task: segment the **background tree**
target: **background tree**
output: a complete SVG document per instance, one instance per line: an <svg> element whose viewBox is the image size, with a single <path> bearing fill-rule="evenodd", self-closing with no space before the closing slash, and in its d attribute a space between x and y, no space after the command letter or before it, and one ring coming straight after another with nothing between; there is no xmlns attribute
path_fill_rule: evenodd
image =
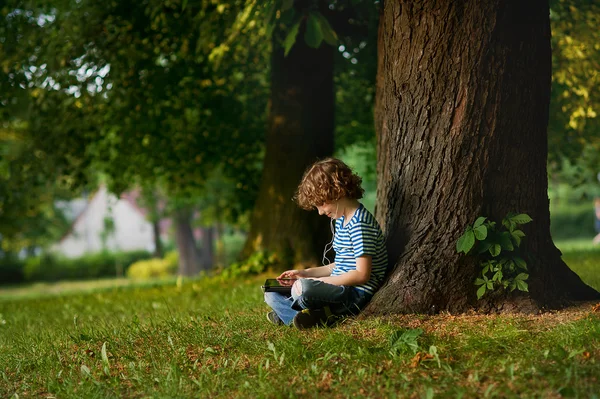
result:
<svg viewBox="0 0 600 399"><path fill-rule="evenodd" d="M7 125L0 130L0 252L9 253L17 253L23 250L32 252L37 248L50 245L60 238L68 226L65 216L56 205L56 200L60 199L69 198L73 195L63 188L53 179L54 175L44 168L45 155L34 148L23 131L23 127Z"/></svg>
<svg viewBox="0 0 600 399"><path fill-rule="evenodd" d="M34 150L53 155L52 169L58 164L72 187L82 186L88 179L84 172L93 168L108 174L111 189L118 193L136 183L162 186L175 203L189 207L177 210L181 236L187 236L185 242L192 243L190 221L181 215L193 215L194 199L202 194L207 176L217 167L225 165L224 174L233 179L238 204L233 210L245 212L253 202L260 162L265 103L262 93L266 85L262 33L245 27L245 35L233 41L231 27L243 2L217 3L208 1L191 4L178 2L114 3L100 7L93 1L47 1L32 3L13 2L2 9L9 26L4 43L7 55L2 83L12 91L1 101L15 109L33 104L36 109L23 115ZM239 47L238 51L226 52L228 46Z"/></svg>
<svg viewBox="0 0 600 399"><path fill-rule="evenodd" d="M247 255L257 248L263 248L278 253L284 260L284 264L297 263L316 263L324 245L329 239L326 221L313 212L309 214L297 207L291 199L306 167L318 159L332 155L334 150L335 106L334 70L345 61L335 49L342 43L358 50L364 47L368 39L369 17L373 12L360 15L359 6L351 2L290 1L274 1L263 13L274 17L269 24L273 27L271 57L271 90L269 106L265 158L263 164L262 181L251 221L251 227L243 253ZM338 76L345 72L350 73L347 68L341 67Z"/></svg>
<svg viewBox="0 0 600 399"><path fill-rule="evenodd" d="M268 117L268 126L261 184L251 222L245 253L249 254L257 248L264 248L277 253L289 262L315 261L320 248L325 242L325 229L321 228L324 223L313 214L306 215L291 200L304 170L313 160L333 154L334 105L333 70L334 48L323 41L318 14L319 10L314 2L296 2L295 7L281 8L282 16L276 23L272 38L271 65L271 90ZM291 19L293 25L288 35L300 34L300 38L286 56L284 42L287 25L283 21Z"/></svg>
<svg viewBox="0 0 600 399"><path fill-rule="evenodd" d="M594 2L582 1L552 0L550 4L551 8L550 17L552 29L552 44L553 82L550 106L550 117L548 130L550 167L553 172L562 172L565 162L576 163L582 166L578 175L569 174L570 182L574 184L597 182L596 176L600 169L600 160L597 155L600 151L600 120L597 116L600 105L600 94L597 89L600 84L600 31L594 28L600 24L600 5Z"/></svg>
<svg viewBox="0 0 600 399"><path fill-rule="evenodd" d="M562 305L565 300L598 298L598 293L584 284L564 263L550 236L546 165L548 151L547 130L551 77L550 23L548 2L542 0L524 3L514 1L500 2L490 0L482 2L385 2L380 22L376 122L378 133L378 192L377 217L385 229L393 272L369 306L366 313L463 311L473 306L485 308L535 310L541 307ZM467 226L483 215L499 222L509 212L528 213L534 220L524 228L526 236L523 246L528 254L529 295L508 296L500 293L476 304L474 282L478 269L477 260L457 255L455 242Z"/></svg>
<svg viewBox="0 0 600 399"><path fill-rule="evenodd" d="M353 81L339 86L337 107L340 111L340 141L344 146L353 141L352 134L371 137L369 83L357 77L356 56L365 49L367 25L350 3L334 2L319 10L317 2L273 2L267 7L254 3L177 2L115 3L102 7L92 2L48 0L34 3L12 2L3 9L7 20L15 24L7 31L14 39L7 62L13 70L6 82L15 92L7 99L19 99L24 86L37 91L36 102L40 107L56 104L49 114L57 117L51 123L30 112L24 119L55 127L37 147L44 150L55 149L55 160L69 160L62 172L68 174L71 187L81 186L89 176L82 172L87 168L106 173L111 190L119 193L134 184L162 186L174 202L193 208L207 193L206 178L220 167L222 179L231 181L233 189L227 219L233 222L253 205L265 156L265 176L274 176L286 169L270 158L283 154L274 140L270 151L264 151L264 133L269 45L267 28L278 25L277 33L289 52L297 36L302 39L289 58L303 47L310 53L328 52L329 64L338 58L338 79ZM300 129L294 135L302 144L310 143L299 134L310 131L315 141L330 147L322 156L333 152L332 127L326 136L315 136L325 126L333 126L333 76L330 70L327 74L328 83L317 88L328 88L328 108L316 109L330 121L307 131L305 122L286 117L286 121ZM319 154L286 157L297 176L280 180L289 182L285 196L286 206L300 212L290 200L301 173ZM273 103L278 107L288 101L284 93L285 79L302 79L299 75L285 69L281 40L277 41L280 72L275 86L282 97ZM306 250L304 254L314 259L322 246L309 250L303 242L324 241L327 230L319 235L311 232L286 241ZM278 223L256 223L251 236L262 228L261 236L278 237L281 233ZM314 73L322 67L317 59L313 64L301 59L314 69L304 69L304 79L315 88ZM191 219L184 223L182 215L194 215L192 208L179 212L180 227L191 232ZM63 136L64 126L73 121L81 130L67 138ZM73 107L83 118L66 119L63 107ZM323 43L324 38L332 44L343 44L348 50L341 53ZM305 104L322 97L316 91L313 98L304 97ZM284 141L293 155L298 146L290 146L291 138ZM340 35L338 43L328 20ZM279 190L280 178L274 177L275 189ZM261 20L269 15L272 23L266 24ZM319 223L316 214L307 219ZM313 30L304 32L308 21ZM314 51L307 44L323 47ZM290 35L289 28L295 26L296 32ZM367 52L375 49L366 45Z"/></svg>
<svg viewBox="0 0 600 399"><path fill-rule="evenodd" d="M57 200L71 198L81 192L75 186L75 182L89 181L93 186L94 182L85 172L88 162L80 156L97 130L93 120L84 116L83 105L88 99L85 95L77 99L60 88L58 84L48 77L48 69L61 62L51 60L46 56L48 52L60 53L62 48L51 50L46 47L53 37L45 30L53 20L51 9L47 4L19 2L5 3L0 10L0 116L0 233L4 250L10 251L31 250L52 244L66 231L67 221L61 211L55 205ZM61 135L61 140L53 140L57 133Z"/></svg>
<svg viewBox="0 0 600 399"><path fill-rule="evenodd" d="M104 20L107 26L106 41L96 40L98 51L111 70L104 80L113 88L109 93L104 128L114 139L101 141L94 151L105 169L113 178L113 189L119 191L134 179L143 182L159 181L172 200L177 242L180 254L180 273L188 275L194 274L200 269L209 267L212 249L209 239L200 253L192 234L192 221L198 196L202 195L207 176L220 165L227 165L226 174L236 178L236 191L241 202L250 197L255 186L256 165L261 143L258 136L262 129L264 103L262 93L265 83L262 69L260 35L249 35L247 40L239 40L234 45L257 51L233 51L231 56L224 55L223 44L230 37L227 28L237 16L240 6L235 4L204 2L193 6L176 3L166 6L160 1L145 5L108 11ZM211 237L209 228L202 237Z"/></svg>

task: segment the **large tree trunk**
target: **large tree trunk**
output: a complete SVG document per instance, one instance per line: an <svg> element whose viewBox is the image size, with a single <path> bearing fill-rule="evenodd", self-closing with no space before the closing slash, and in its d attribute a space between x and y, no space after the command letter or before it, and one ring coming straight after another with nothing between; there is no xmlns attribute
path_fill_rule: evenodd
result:
<svg viewBox="0 0 600 399"><path fill-rule="evenodd" d="M333 69L333 48L324 43L317 49L308 48L304 40L304 32L302 28L293 47L286 58L279 42L277 31L274 35L271 62L271 97L269 107L267 140L261 185L251 222L251 228L242 255L247 256L257 249L265 249L276 252L286 263L316 263L328 238L327 220L318 217L317 211L309 213L300 208L291 200L306 167L318 159L333 154L334 106Z"/></svg>
<svg viewBox="0 0 600 399"><path fill-rule="evenodd" d="M179 275L188 276L196 275L200 270L201 265L199 252L196 244L191 225L192 212L186 209L175 211L174 219L176 234L176 242L179 254Z"/></svg>
<svg viewBox="0 0 600 399"><path fill-rule="evenodd" d="M390 258L395 269L364 313L464 311L470 308L534 310L547 306L560 306L567 301L599 298L598 293L586 285L565 265L551 239L546 167L548 110L550 97L551 63L549 9L547 0L519 1L515 0L421 1L386 1L380 24L376 125L378 130L378 199L376 215L386 233ZM529 265L529 295L501 295L493 300L476 301L474 281L477 273L476 260L456 253L456 241L467 226L483 215L499 221L510 211L529 214L535 220L524 227L526 235L522 248L532 255Z"/></svg>

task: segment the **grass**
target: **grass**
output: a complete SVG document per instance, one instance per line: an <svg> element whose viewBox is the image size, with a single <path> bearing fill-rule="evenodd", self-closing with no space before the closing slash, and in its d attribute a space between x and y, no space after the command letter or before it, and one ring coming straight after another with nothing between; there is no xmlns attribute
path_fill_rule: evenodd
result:
<svg viewBox="0 0 600 399"><path fill-rule="evenodd" d="M565 240L556 242L557 247L563 252L563 259L569 267L579 275L587 284L600 291L600 245L592 245L592 238L586 239Z"/></svg>
<svg viewBox="0 0 600 399"><path fill-rule="evenodd" d="M134 280L126 278L106 278L94 280L83 280L71 281L67 280L58 282L37 282L19 285L0 287L0 300L23 298L36 298L76 293L81 294L94 292L105 289L113 289L129 287L146 287L159 285L163 283L176 281L176 277L169 277L164 279L142 280Z"/></svg>
<svg viewBox="0 0 600 399"><path fill-rule="evenodd" d="M260 398L327 397L474 398L495 397L554 398L565 397L598 398L600 371L600 310L588 303L562 311L533 316L521 315L403 315L362 320L350 319L338 327L305 331L271 325L265 319L266 305L261 301L260 277L226 284L214 279L128 283L119 279L120 286L112 286L109 281L81 283L77 285L32 286L22 291L0 291L0 397L104 398L109 397L253 397ZM577 257L583 249L569 250L566 243L559 243L571 267L583 276L596 275L600 251L590 247L587 257ZM583 279L600 289L599 283Z"/></svg>

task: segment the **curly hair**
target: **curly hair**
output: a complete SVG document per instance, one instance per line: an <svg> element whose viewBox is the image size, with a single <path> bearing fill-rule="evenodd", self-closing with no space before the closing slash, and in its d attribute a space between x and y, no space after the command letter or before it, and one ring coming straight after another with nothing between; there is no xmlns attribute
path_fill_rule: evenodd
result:
<svg viewBox="0 0 600 399"><path fill-rule="evenodd" d="M359 199L363 197L364 191L361 186L362 179L352 171L350 167L340 160L333 158L326 158L315 163L306 170L296 192L294 199L302 209L310 210L326 203L332 203L342 198Z"/></svg>

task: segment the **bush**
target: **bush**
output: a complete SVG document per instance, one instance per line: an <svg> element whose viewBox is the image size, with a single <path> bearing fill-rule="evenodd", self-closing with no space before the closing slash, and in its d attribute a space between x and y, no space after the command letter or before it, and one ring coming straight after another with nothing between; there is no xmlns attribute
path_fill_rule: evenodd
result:
<svg viewBox="0 0 600 399"><path fill-rule="evenodd" d="M561 240L581 238L587 238L592 239L596 233L594 227L594 213L593 202L588 202L575 204L563 203L559 206L551 206L551 232L553 240Z"/></svg>
<svg viewBox="0 0 600 399"><path fill-rule="evenodd" d="M139 261L132 264L127 271L127 277L134 278L145 279L155 277L164 277L176 274L178 266L179 255L177 251L171 251L166 254L165 258L155 258Z"/></svg>
<svg viewBox="0 0 600 399"><path fill-rule="evenodd" d="M24 261L17 258L16 256L8 255L0 259L0 284L13 284L20 283L24 281Z"/></svg>
<svg viewBox="0 0 600 399"><path fill-rule="evenodd" d="M226 279L242 277L253 275L257 275L267 271L267 269L276 267L280 262L276 254L269 254L265 249L254 253L247 259L245 261L233 263L222 271L220 275L222 279Z"/></svg>
<svg viewBox="0 0 600 399"><path fill-rule="evenodd" d="M27 281L53 281L75 279L90 279L104 277L111 277L124 275L131 264L139 260L151 258L151 253L144 251L133 251L131 252L102 252L71 259L53 254L44 254L44 255L27 259L24 270L24 276Z"/></svg>
<svg viewBox="0 0 600 399"><path fill-rule="evenodd" d="M217 261L222 265L228 265L236 261L239 257L239 255L245 243L247 235L242 233L237 232L233 232L228 234L225 234L221 237L220 242L217 242Z"/></svg>

